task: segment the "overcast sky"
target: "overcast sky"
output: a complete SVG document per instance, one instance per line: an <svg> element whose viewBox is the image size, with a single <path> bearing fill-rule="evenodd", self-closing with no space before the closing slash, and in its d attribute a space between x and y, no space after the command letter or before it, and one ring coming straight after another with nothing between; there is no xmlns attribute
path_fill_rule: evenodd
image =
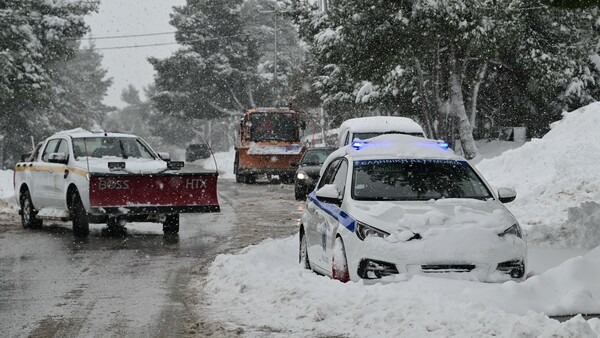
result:
<svg viewBox="0 0 600 338"><path fill-rule="evenodd" d="M128 84L132 84L140 90L152 82L154 74L153 68L146 59L150 56L164 58L170 55L178 48L177 44L160 46L107 50L100 50L101 48L164 43L174 42L174 34L152 36L94 40L97 48L104 55L103 64L108 71L108 76L113 78L113 83L105 100L106 104L120 107L124 106L120 99L121 92ZM86 21L91 27L91 36L98 37L172 32L176 29L169 25L170 15L173 6L180 6L185 4L185 0L101 0L99 12L87 17Z"/></svg>

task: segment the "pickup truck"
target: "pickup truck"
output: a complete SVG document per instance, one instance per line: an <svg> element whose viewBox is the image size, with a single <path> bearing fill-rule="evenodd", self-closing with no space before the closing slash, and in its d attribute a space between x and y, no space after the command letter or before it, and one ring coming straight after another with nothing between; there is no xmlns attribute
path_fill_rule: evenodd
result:
<svg viewBox="0 0 600 338"><path fill-rule="evenodd" d="M22 223L25 228L39 228L46 219L72 221L74 235L88 235L90 223L107 223L110 229L131 222L162 222L164 234L175 234L179 232L179 213L220 212L217 194L217 172L199 170L194 172L186 171L182 162L171 161L168 154L155 152L143 139L133 135L119 133L91 132L79 128L74 130L59 132L39 144L27 160L16 164L14 174L15 194L19 204Z"/></svg>

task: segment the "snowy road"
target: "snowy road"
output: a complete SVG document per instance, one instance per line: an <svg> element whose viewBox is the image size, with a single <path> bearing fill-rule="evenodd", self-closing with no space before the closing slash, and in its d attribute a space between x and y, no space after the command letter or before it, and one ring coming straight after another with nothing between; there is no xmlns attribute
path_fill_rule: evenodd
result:
<svg viewBox="0 0 600 338"><path fill-rule="evenodd" d="M182 219L180 235L176 237L164 237L160 224L142 223L128 225L127 234L109 235L103 225L92 225L89 237L85 241L74 240L70 224L48 224L38 231L24 230L19 224L3 221L0 227L0 331L4 337L65 337L76 336L95 337L118 336L171 337L212 333L218 335L220 327L204 320L201 306L196 306L198 299L194 281L200 280L210 262L220 253L233 252L267 238L286 237L294 233L301 210L301 204L293 200L293 186L276 184L239 185L227 180L219 185L222 214L185 215ZM256 203L266 198L273 203Z"/></svg>
<svg viewBox="0 0 600 338"><path fill-rule="evenodd" d="M23 230L20 224L4 216L0 222L0 332L6 337L131 336L157 337L228 336L233 334L254 335L247 325L244 332L236 332L236 323L227 323L207 315L208 309L214 308L206 296L205 279L209 266L217 255L223 253L237 253L241 249L269 238L290 238L296 231L303 204L293 200L293 186L260 182L255 185L241 185L229 180L221 180L219 186L222 214L185 215L182 219L181 231L178 237L164 237L159 224L141 223L128 225L127 234L109 235L102 225L93 225L88 240L75 241L69 224L50 224L37 231ZM530 248L530 268L538 274L586 251ZM262 326L256 330L269 337L280 329ZM295 259L295 241L289 255L278 258L284 261ZM264 268L264 262L253 262L258 270ZM309 281L320 277L307 275ZM224 310L234 304L223 305Z"/></svg>

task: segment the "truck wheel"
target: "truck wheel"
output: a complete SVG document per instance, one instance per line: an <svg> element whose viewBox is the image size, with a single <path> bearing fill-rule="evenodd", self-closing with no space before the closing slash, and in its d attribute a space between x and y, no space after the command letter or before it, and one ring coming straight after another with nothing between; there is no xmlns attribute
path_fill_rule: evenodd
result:
<svg viewBox="0 0 600 338"><path fill-rule="evenodd" d="M72 194L70 208L71 215L72 221L73 232L75 236L87 236L89 233L89 222L86 211L79 194L76 192Z"/></svg>
<svg viewBox="0 0 600 338"><path fill-rule="evenodd" d="M254 175L246 175L244 181L244 183L249 184L254 184L256 181L256 176Z"/></svg>
<svg viewBox="0 0 600 338"><path fill-rule="evenodd" d="M236 174L236 178L237 178L237 174L239 169L239 153L237 150L235 153L234 164L233 171L234 169L234 174ZM242 182L237 182L240 183Z"/></svg>
<svg viewBox="0 0 600 338"><path fill-rule="evenodd" d="M245 175L237 174L236 175L236 182L239 183L245 183L246 178Z"/></svg>
<svg viewBox="0 0 600 338"><path fill-rule="evenodd" d="M24 228L34 229L41 228L43 221L35 218L36 214L33 204L31 200L30 194L28 190L25 190L20 197L21 211L22 224Z"/></svg>
<svg viewBox="0 0 600 338"><path fill-rule="evenodd" d="M171 215L167 215L165 220L163 223L163 230L164 234L177 234L179 231L179 214L173 214Z"/></svg>

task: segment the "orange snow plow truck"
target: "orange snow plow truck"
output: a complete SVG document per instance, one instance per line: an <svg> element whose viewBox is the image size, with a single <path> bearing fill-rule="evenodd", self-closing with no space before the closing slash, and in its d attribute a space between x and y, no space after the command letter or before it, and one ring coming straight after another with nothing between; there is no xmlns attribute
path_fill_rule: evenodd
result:
<svg viewBox="0 0 600 338"><path fill-rule="evenodd" d="M239 137L236 143L234 166L234 171L237 183L254 183L258 175L267 175L268 179L272 175L278 175L282 183L293 183L296 167L292 166L294 162L299 163L305 149L300 141L301 133L305 126L300 113L290 108L253 108L245 111L239 127Z"/></svg>

